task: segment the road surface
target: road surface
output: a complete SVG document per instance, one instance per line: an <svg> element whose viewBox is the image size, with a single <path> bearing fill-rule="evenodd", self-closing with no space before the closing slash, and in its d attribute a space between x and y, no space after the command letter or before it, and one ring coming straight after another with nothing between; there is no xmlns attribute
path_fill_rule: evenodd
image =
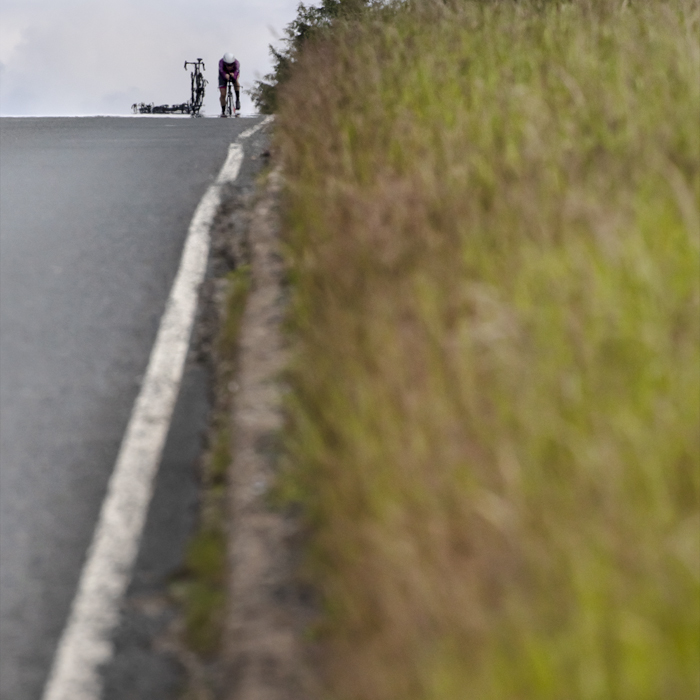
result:
<svg viewBox="0 0 700 700"><path fill-rule="evenodd" d="M178 265L192 213L224 161L229 143L257 120L146 118L55 118L0 119L0 551L0 700L39 700L68 613L109 478ZM202 374L190 371L176 414L182 428L169 438L154 501L160 512L158 528L184 539L195 508L193 461L196 457L206 403ZM153 548L154 570L175 563ZM250 181L254 167L245 161L239 179Z"/></svg>

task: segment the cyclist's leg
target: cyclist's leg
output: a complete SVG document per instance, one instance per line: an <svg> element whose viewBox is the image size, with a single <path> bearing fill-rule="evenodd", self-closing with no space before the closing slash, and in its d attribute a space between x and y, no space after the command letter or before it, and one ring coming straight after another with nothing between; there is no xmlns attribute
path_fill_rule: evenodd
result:
<svg viewBox="0 0 700 700"><path fill-rule="evenodd" d="M221 114L223 115L225 114L226 100L226 86L220 86L219 88L220 92L220 96Z"/></svg>
<svg viewBox="0 0 700 700"><path fill-rule="evenodd" d="M234 86L236 97L235 108L236 110L240 110L240 87L237 78L234 82Z"/></svg>

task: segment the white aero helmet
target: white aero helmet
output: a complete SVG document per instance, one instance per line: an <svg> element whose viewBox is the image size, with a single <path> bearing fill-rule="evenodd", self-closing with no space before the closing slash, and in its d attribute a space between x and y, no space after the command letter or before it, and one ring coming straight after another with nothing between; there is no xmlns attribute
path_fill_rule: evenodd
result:
<svg viewBox="0 0 700 700"><path fill-rule="evenodd" d="M232 53L228 52L224 54L223 59L224 63L231 64L235 62L235 57Z"/></svg>

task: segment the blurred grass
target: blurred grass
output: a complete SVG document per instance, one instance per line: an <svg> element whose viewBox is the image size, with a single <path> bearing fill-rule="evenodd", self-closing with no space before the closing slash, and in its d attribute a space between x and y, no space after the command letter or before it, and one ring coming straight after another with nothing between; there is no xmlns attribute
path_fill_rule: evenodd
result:
<svg viewBox="0 0 700 700"><path fill-rule="evenodd" d="M293 290L291 324L297 355L290 372L287 497L302 504L309 531L309 573L325 600L323 673L330 698L365 700L616 700L697 699L700 694L700 12L697 0L621 2L412 4L373 12L361 23L338 25L331 38L307 47L282 91L277 136L288 182L285 242Z"/></svg>

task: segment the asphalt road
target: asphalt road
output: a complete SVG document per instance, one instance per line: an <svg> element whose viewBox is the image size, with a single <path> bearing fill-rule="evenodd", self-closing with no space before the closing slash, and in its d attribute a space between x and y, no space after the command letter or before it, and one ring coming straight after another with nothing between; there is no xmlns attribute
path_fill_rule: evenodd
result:
<svg viewBox="0 0 700 700"><path fill-rule="evenodd" d="M0 119L0 700L38 700L73 597L87 547L174 276L193 211L225 160L228 144L258 120L151 118ZM166 530L183 532L192 516L194 480L190 467L196 456L206 400L195 371L186 381L189 387L177 408L184 429L169 439L164 460L174 464L182 478L164 477L155 494ZM245 162L238 180L251 180L254 168Z"/></svg>

